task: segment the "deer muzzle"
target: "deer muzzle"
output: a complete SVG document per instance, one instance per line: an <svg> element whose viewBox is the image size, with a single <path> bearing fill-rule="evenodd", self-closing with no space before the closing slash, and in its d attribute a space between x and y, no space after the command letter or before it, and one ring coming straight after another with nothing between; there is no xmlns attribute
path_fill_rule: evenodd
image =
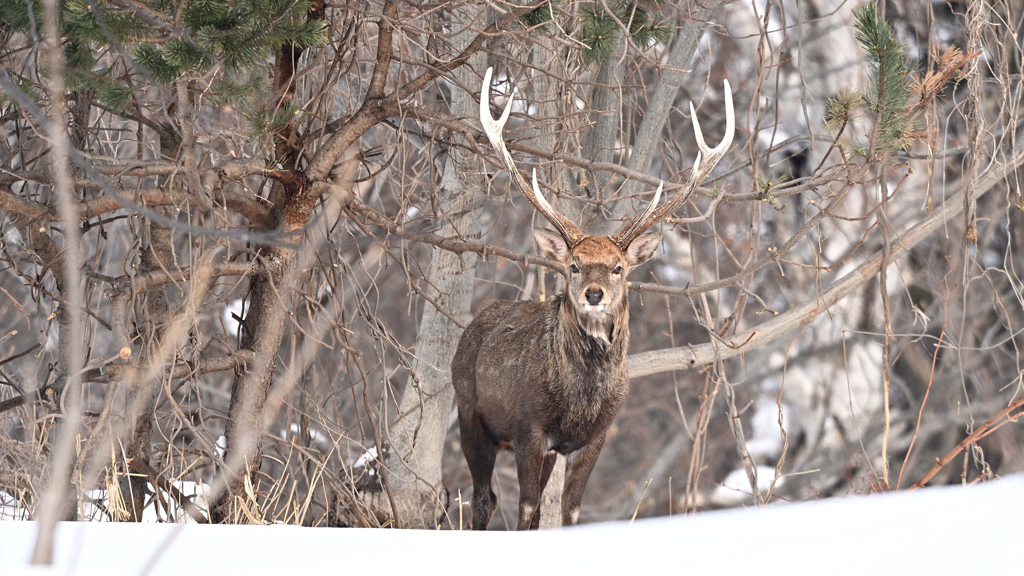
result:
<svg viewBox="0 0 1024 576"><path fill-rule="evenodd" d="M579 304L584 312L592 314L600 314L606 312L609 301L607 293L600 286L589 286L578 299Z"/></svg>

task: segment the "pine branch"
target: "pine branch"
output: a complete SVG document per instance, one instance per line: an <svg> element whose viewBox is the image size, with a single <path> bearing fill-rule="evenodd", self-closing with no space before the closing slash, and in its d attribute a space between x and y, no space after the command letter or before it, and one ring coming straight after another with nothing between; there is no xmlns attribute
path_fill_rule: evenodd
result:
<svg viewBox="0 0 1024 576"><path fill-rule="evenodd" d="M874 116L873 138L869 144L869 156L876 151L897 151L907 149L913 141L916 123L909 111L911 97L910 72L915 66L914 61L906 55L903 41L896 39L890 26L877 18L874 2L854 9L856 37L863 47L869 71L869 89L863 95L868 109Z"/></svg>

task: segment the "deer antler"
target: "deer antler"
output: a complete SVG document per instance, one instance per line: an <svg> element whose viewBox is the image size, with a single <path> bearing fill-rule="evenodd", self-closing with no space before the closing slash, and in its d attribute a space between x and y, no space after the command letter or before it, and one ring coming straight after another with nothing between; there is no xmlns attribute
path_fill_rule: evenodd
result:
<svg viewBox="0 0 1024 576"><path fill-rule="evenodd" d="M508 118L514 98L514 93L509 97L503 113L496 122L491 115L489 103L489 90L492 70L489 66L484 76L480 101L480 118L484 131L493 147L501 156L511 177L518 185L524 195L533 205L557 230L566 242L570 250L587 236L570 220L556 211L546 200L538 187L535 168L532 175L532 189L517 168L502 138L502 130Z"/></svg>
<svg viewBox="0 0 1024 576"><path fill-rule="evenodd" d="M663 184L659 188L654 198L645 211L627 222L620 231L610 238L624 251L633 240L645 231L677 210L689 197L700 183L708 176L715 166L727 152L733 140L735 129L735 120L730 83L725 79L724 85L726 112L726 128L724 138L717 147L711 149L705 142L692 102L690 106L696 140L699 150L692 172L685 186L660 208L655 208L660 197Z"/></svg>

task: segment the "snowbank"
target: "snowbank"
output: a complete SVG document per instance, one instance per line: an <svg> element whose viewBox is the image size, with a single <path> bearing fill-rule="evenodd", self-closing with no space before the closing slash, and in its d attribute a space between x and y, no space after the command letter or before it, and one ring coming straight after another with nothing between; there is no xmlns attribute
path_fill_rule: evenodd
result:
<svg viewBox="0 0 1024 576"><path fill-rule="evenodd" d="M577 574L741 573L804 574L904 573L921 574L1020 573L1019 553L1024 515L1024 476L1015 476L981 485L775 506L767 509L734 509L691 516L587 525L571 529L528 533L305 528L289 526L210 526L180 524L62 523L58 527L56 562L52 567L34 568L26 565L38 526L33 522L0 522L0 574L104 574L288 574L324 570L328 573L449 574L480 570L488 574L553 573L565 569Z"/></svg>

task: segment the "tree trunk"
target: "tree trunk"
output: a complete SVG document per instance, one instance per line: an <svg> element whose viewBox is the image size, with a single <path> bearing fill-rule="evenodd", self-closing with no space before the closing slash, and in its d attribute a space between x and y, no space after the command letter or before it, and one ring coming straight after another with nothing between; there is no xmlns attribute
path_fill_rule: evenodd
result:
<svg viewBox="0 0 1024 576"><path fill-rule="evenodd" d="M533 50L534 63L536 70L553 72L551 73L535 73L533 79L539 119L544 120L562 117L561 95L563 87L557 78L565 77L565 71L562 63L560 47L549 35L539 39ZM564 484L566 461L564 457L559 455L542 495L540 529L561 527L562 518L560 511L561 496ZM552 125L545 125L538 122L537 145L545 150L555 150L559 144L554 134L563 132ZM556 167L548 171L547 181L555 185L557 190L568 190L565 184L564 171ZM568 213L564 196L557 198L556 208L563 213ZM539 282L543 282L542 270L538 270ZM561 278L555 274L556 282Z"/></svg>
<svg viewBox="0 0 1024 576"><path fill-rule="evenodd" d="M231 399L225 435L228 447L225 456L227 488L215 501L210 512L210 522L217 523L240 521L238 506L253 506L252 497L245 493L245 479L249 478L255 494L262 460L261 439L263 430L265 405L276 366L277 354L285 332L285 323L294 305L301 272L304 268L301 262L297 263L297 248L303 241L300 237L295 246L283 245L259 251L265 266L251 277L248 296L249 309L243 322L239 350L250 350L256 353L254 365L237 367L231 390ZM271 207L271 224L281 235L301 229L309 222L313 200L305 187L305 178L293 172L288 179L276 178L267 196ZM294 101L296 93L295 74L303 49L287 43L278 52L275 59L274 87L279 107ZM275 156L283 166L293 170L297 153L292 142L295 128L293 120L279 127L275 135ZM311 2L307 18L313 20L323 19L324 4L322 0Z"/></svg>
<svg viewBox="0 0 1024 576"><path fill-rule="evenodd" d="M56 311L58 324L57 379L54 401L62 411L51 452L49 484L37 510L39 529L31 560L32 564L52 564L54 534L57 520L77 518L77 492L74 488L73 468L76 442L81 423L82 370L85 354L84 298L80 266L83 262L81 240L74 204L77 198L68 161L69 137L65 130L65 85L63 79L57 4L47 2L44 19L47 44L43 55L50 72L46 81L49 100L48 113L49 151L57 210L63 229L63 244L58 257L62 265L53 268L58 289L63 300ZM54 248L54 244L41 228L39 238L45 248Z"/></svg>
<svg viewBox="0 0 1024 576"><path fill-rule="evenodd" d="M127 459L137 459L152 466L150 458L154 411L161 388L155 383L133 380L127 394L126 404L129 417L126 422L132 428L125 451ZM170 313L166 285L158 284L147 288L145 292L146 311L140 317L145 318L143 346L136 362L139 366L143 365L159 351ZM172 229L149 221L149 245L141 254L140 272L178 269L173 247L174 235ZM136 474L126 474L120 481L122 494L126 496L127 521L142 522L145 498L149 489L149 478ZM163 134L160 139L161 153L166 157L175 157L181 144L181 139ZM174 215L174 209L166 206L154 207L155 211L169 218ZM172 180L166 177L162 183L167 186L173 186ZM168 125L167 134L177 134ZM129 335L124 333L125 338L130 340Z"/></svg>
<svg viewBox="0 0 1024 576"><path fill-rule="evenodd" d="M133 380L126 403L130 411L129 425L135 424L126 449L126 458L139 460L151 465L150 458L153 415L160 389L156 382ZM165 284L157 284L145 290L146 313L141 315L145 320L144 325L143 347L139 356L139 365L143 365L148 359L158 355L169 314L169 308ZM173 247L173 232L169 228L149 222L149 246L142 252L140 272L176 269ZM121 483L129 521L141 522L149 481L145 476L130 474L122 478ZM156 207L157 211L170 217L173 210L166 207Z"/></svg>
<svg viewBox="0 0 1024 576"><path fill-rule="evenodd" d="M583 157L594 162L605 163L615 162L616 143L621 141L621 88L624 76L624 60L619 56L626 47L625 39L620 39L616 49L600 66L593 80L595 84L588 103L588 112L592 126L583 139L582 152ZM599 205L595 204L588 204L582 214L581 228L588 234L605 235L612 231L613 224L606 220ZM589 182L581 192L593 199L602 199L607 197L609 193L608 187L612 175L607 172L590 173Z"/></svg>
<svg viewBox="0 0 1024 576"><path fill-rule="evenodd" d="M398 420L392 424L388 439L390 447L385 463L397 515L396 524L404 528L435 528L447 505L447 492L442 483L441 465L444 443L451 417L454 394L450 378L450 363L463 329L427 302L419 326L414 367L398 409ZM481 190L478 171L470 168L479 162L472 153L453 146L449 150L438 194L442 236L471 241L479 236L479 209L474 207ZM435 249L431 259L427 297L463 324L469 321L477 255L473 253L458 254ZM454 53L460 53L477 34L469 27L478 22L482 29L486 7L474 5L465 8L465 13L453 13L453 21L464 23L464 30L453 37ZM479 114L476 97L453 84L451 88L452 113L457 117L474 117ZM478 87L485 60L484 54L476 54L454 73L461 86ZM381 501L375 507L386 513L388 503Z"/></svg>
<svg viewBox="0 0 1024 576"><path fill-rule="evenodd" d="M248 294L248 310L243 321L239 349L254 352L254 363L238 367L231 388L231 398L225 435L227 442L223 474L227 485L212 507L209 520L213 523L237 522L243 519L240 507L250 508L254 503L245 490L246 477L250 479L255 494L257 490L257 477L262 461L261 439L263 431L265 405L276 366L277 355L284 335L288 316L294 306L303 266L298 260L298 246L282 243L261 252L261 268L251 276ZM308 223L315 198L305 191L303 176L293 173L283 185L285 202L277 231L284 238L302 228Z"/></svg>

